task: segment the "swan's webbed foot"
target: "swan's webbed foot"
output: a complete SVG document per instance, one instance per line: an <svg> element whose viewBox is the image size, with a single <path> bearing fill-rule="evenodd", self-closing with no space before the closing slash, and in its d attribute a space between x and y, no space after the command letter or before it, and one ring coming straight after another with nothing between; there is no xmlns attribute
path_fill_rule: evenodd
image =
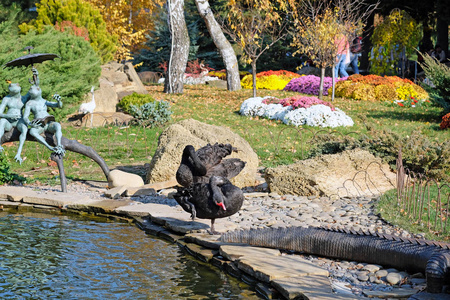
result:
<svg viewBox="0 0 450 300"><path fill-rule="evenodd" d="M211 235L221 235L221 233L216 231L215 230L214 225L215 219L211 219L211 223L210 230L207 232Z"/></svg>
<svg viewBox="0 0 450 300"><path fill-rule="evenodd" d="M194 205L188 201L185 202L190 206L191 210L191 217L192 221L194 221L196 217L196 210Z"/></svg>

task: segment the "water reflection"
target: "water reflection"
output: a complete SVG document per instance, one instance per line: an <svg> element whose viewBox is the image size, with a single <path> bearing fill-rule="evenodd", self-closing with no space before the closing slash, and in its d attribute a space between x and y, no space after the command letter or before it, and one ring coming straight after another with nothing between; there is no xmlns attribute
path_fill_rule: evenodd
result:
<svg viewBox="0 0 450 300"><path fill-rule="evenodd" d="M242 283L216 269L203 264L181 253L178 246L147 236L137 228L126 224L61 216L29 214L23 215L0 213L0 299L257 299L258 297Z"/></svg>

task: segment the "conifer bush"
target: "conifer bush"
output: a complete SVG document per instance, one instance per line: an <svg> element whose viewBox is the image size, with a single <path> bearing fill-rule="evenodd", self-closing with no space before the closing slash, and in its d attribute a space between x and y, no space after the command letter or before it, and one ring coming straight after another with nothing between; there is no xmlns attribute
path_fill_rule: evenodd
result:
<svg viewBox="0 0 450 300"><path fill-rule="evenodd" d="M424 62L421 66L424 70L427 77L431 82L431 85L424 85L424 88L429 92L430 96L430 100L435 104L443 108L445 114L450 112L450 68L444 64L439 62L427 54L423 54Z"/></svg>
<svg viewBox="0 0 450 300"><path fill-rule="evenodd" d="M109 34L106 28L106 24L98 9L89 3L82 0L68 0L62 1L42 0L36 4L38 14L37 18L28 23L22 23L19 27L22 33L26 33L33 29L39 33L44 32L46 25L54 25L58 22L69 21L78 28L86 28L89 36L89 40L96 53L100 56L103 63L111 61L117 49L116 44L118 39L117 36Z"/></svg>
<svg viewBox="0 0 450 300"><path fill-rule="evenodd" d="M61 58L33 65L39 71L40 84L43 98L50 100L55 93L60 94L64 105L62 109L48 109L58 119L76 111L83 98L89 91L92 85L97 85L101 70L101 63L100 59L88 42L84 38L55 30L52 26L46 26L41 34L31 31L24 35L17 36L8 30L0 31L0 37L2 41L0 45L0 65L24 55L28 53L23 47L34 46L30 53L55 53ZM8 95L8 88L7 79L22 86L22 96L26 94L30 86L28 79L32 78L31 66L26 67L4 68L0 74L0 97Z"/></svg>
<svg viewBox="0 0 450 300"><path fill-rule="evenodd" d="M394 169L395 168L399 150L401 147L404 167L411 171L418 173L425 174L431 178L438 180L448 181L450 177L448 170L450 167L450 140L442 141L437 141L430 139L419 132L415 132L410 136L403 137L390 131L384 130L375 130L369 128L369 135L362 135L356 138L351 136L344 136L333 134L318 135L314 141L315 148L310 152L310 157L326 154L332 154L339 153L343 151L358 148L364 149L370 152L374 155L380 157Z"/></svg>
<svg viewBox="0 0 450 300"><path fill-rule="evenodd" d="M150 103L155 101L155 100L152 96L143 94L139 94L135 92L130 95L123 97L117 105L117 109L118 108L123 111L131 114L130 107L133 105L139 107L147 103Z"/></svg>

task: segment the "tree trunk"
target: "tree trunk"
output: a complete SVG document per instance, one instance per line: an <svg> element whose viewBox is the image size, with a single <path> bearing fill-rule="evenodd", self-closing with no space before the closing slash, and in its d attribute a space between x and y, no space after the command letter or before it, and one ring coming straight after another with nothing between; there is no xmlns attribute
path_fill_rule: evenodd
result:
<svg viewBox="0 0 450 300"><path fill-rule="evenodd" d="M332 69L332 90L331 101L334 101L335 95L336 76L338 74L335 74L335 64L333 64Z"/></svg>
<svg viewBox="0 0 450 300"><path fill-rule="evenodd" d="M171 34L171 51L169 63L165 77L164 92L167 93L183 93L183 83L189 51L189 38L184 15L184 0L168 0L167 3L168 19L168 23Z"/></svg>
<svg viewBox="0 0 450 300"><path fill-rule="evenodd" d="M241 89L240 79L239 72L238 63L236 55L230 43L226 38L222 31L211 10L208 0L195 0L196 5L199 12L201 16L205 22L208 30L212 38L222 57L224 64L226 68L227 82L227 87L229 91L236 91Z"/></svg>
<svg viewBox="0 0 450 300"><path fill-rule="evenodd" d="M325 67L321 67L320 86L319 84L319 95L318 95L320 100L324 99L323 98L324 81L325 73Z"/></svg>
<svg viewBox="0 0 450 300"><path fill-rule="evenodd" d="M251 64L252 68L252 72L253 88L253 97L256 97L256 62L254 59Z"/></svg>
<svg viewBox="0 0 450 300"><path fill-rule="evenodd" d="M449 58L448 50L449 44L449 37L448 39L449 32L448 27L449 29L449 24L447 20L441 17L438 17L436 26L437 32L437 41L436 45L440 45L443 50L444 50L446 54L446 58Z"/></svg>

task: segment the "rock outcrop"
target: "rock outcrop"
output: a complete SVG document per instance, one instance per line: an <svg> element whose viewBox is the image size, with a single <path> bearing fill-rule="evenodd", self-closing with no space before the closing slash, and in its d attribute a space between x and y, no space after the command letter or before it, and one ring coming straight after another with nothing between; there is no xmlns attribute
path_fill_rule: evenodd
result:
<svg viewBox="0 0 450 300"><path fill-rule="evenodd" d="M123 97L131 94L134 92L141 94L148 94L145 88L131 63L122 64L114 62L111 62L102 66L101 76L99 80L99 88L95 90L94 95L96 106L92 115L85 115L81 123L82 126L93 127L103 126L109 123L115 123L122 124L124 119L128 122L130 118L126 118L120 113L116 113L116 106ZM89 93L85 98L85 102L91 101L92 95Z"/></svg>
<svg viewBox="0 0 450 300"><path fill-rule="evenodd" d="M382 163L381 159L374 156L366 150L356 149L342 152L338 154L323 155L315 158L305 160L289 165L266 169L265 175L265 179L271 192L275 192L281 195L286 194L309 196L313 195L318 196L372 196L379 195L388 190L395 188L396 177L394 172L391 171L389 165Z"/></svg>
<svg viewBox="0 0 450 300"><path fill-rule="evenodd" d="M210 125L191 119L186 119L168 127L159 137L158 146L152 159L150 165L146 180L147 183L152 183L166 181L174 177L181 161L182 152L186 145L192 145L197 149L207 144L222 143L229 143L240 151L233 153L226 158L236 157L246 162L246 165L239 175L234 178L230 181L238 187L255 186L256 176L258 164L258 158L256 154L247 142L241 137L225 127Z"/></svg>
<svg viewBox="0 0 450 300"><path fill-rule="evenodd" d="M129 173L116 169L117 170L113 170L109 173L108 180L108 186L109 188L113 188L121 186L128 187L141 187L145 184L143 180L140 176L135 174Z"/></svg>

